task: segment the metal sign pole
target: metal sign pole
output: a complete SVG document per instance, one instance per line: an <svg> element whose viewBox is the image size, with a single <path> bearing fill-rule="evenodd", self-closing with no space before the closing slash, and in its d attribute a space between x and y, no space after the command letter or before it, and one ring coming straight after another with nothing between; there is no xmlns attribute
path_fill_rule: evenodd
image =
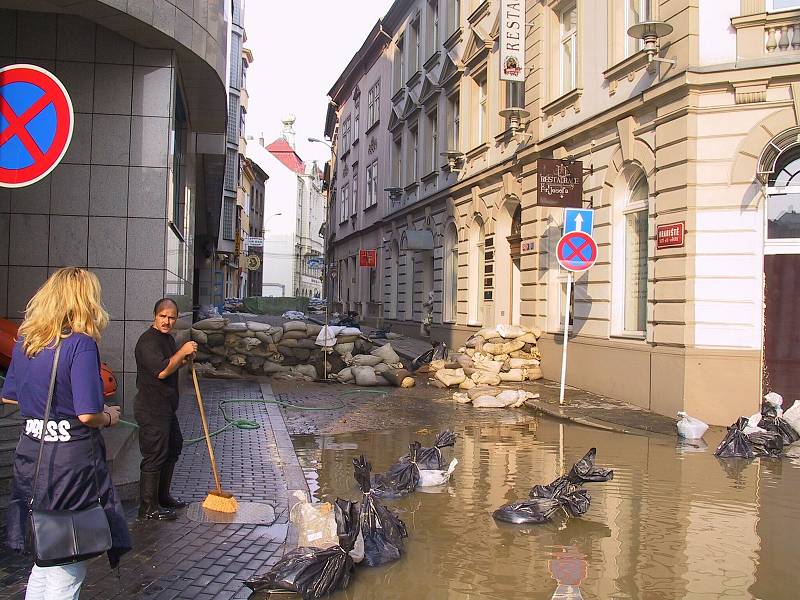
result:
<svg viewBox="0 0 800 600"><path fill-rule="evenodd" d="M567 355L568 333L572 286L573 275L572 271L568 271L566 295L566 302L564 324L563 343L562 362L560 388L559 402L560 406L564 404L565 384L567 361Z"/></svg>

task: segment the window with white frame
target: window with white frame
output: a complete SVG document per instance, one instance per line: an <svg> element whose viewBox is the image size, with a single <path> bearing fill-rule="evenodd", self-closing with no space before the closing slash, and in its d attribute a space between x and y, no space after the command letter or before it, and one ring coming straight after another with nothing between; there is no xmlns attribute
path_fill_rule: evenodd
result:
<svg viewBox="0 0 800 600"><path fill-rule="evenodd" d="M457 90L447 97L447 150L456 152L460 150L460 100L459 91Z"/></svg>
<svg viewBox="0 0 800 600"><path fill-rule="evenodd" d="M575 4L571 4L562 10L559 15L559 33L560 37L559 46L560 78L560 94L564 94L576 88L577 82L577 8Z"/></svg>
<svg viewBox="0 0 800 600"><path fill-rule="evenodd" d="M358 176L357 165L353 164L352 189L352 208L351 215L356 216L358 209Z"/></svg>
<svg viewBox="0 0 800 600"><path fill-rule="evenodd" d="M800 2L797 0L767 0L767 5L766 7L768 12L785 10L795 8L800 8Z"/></svg>
<svg viewBox="0 0 800 600"><path fill-rule="evenodd" d="M342 124L341 141L342 152L347 152L350 147L351 121L350 115L343 120Z"/></svg>
<svg viewBox="0 0 800 600"><path fill-rule="evenodd" d="M354 145L358 142L359 136L359 116L358 111L353 118L353 123L352 144ZM357 112L359 107L356 105L356 110Z"/></svg>
<svg viewBox="0 0 800 600"><path fill-rule="evenodd" d="M377 159L367 166L366 173L366 188L365 209L377 205L378 174L377 171L378 161Z"/></svg>
<svg viewBox="0 0 800 600"><path fill-rule="evenodd" d="M426 54L430 57L438 50L439 42L439 0L428 0L426 6Z"/></svg>
<svg viewBox="0 0 800 600"><path fill-rule="evenodd" d="M341 190L340 207L340 222L345 222L348 217L348 212L350 200L350 193L349 185L344 185Z"/></svg>
<svg viewBox="0 0 800 600"><path fill-rule="evenodd" d="M368 90L368 96L367 129L371 128L374 124L378 122L380 117L380 81L378 81Z"/></svg>
<svg viewBox="0 0 800 600"><path fill-rule="evenodd" d="M393 69L394 91L398 91L404 86L406 77L405 68L405 41L404 34L400 34L397 39L395 46Z"/></svg>
<svg viewBox="0 0 800 600"><path fill-rule="evenodd" d="M403 182L403 164L402 141L402 134L398 134L393 140L392 153L392 178L394 187L401 187Z"/></svg>
<svg viewBox="0 0 800 600"><path fill-rule="evenodd" d="M627 33L628 29L633 25L638 23L652 20L650 6L651 0L625 0L625 18L623 35L625 42L625 57L631 56L643 48L643 41L630 37Z"/></svg>
<svg viewBox="0 0 800 600"><path fill-rule="evenodd" d="M458 244L457 231L454 224L451 222L447 229L445 238L444 257L445 264L444 273L445 281L443 286L444 292L443 321L453 323L457 321L458 272Z"/></svg>
<svg viewBox="0 0 800 600"><path fill-rule="evenodd" d="M486 141L488 126L488 91L486 71L485 71L475 76L474 81L474 88L475 92L474 99L475 105L473 135L473 145L478 146Z"/></svg>
<svg viewBox="0 0 800 600"><path fill-rule="evenodd" d="M768 247L780 245L788 247L792 253L800 253L800 148L794 148L786 151L778 157L773 174L769 177L767 191L767 211L766 238ZM774 249L768 248L771 253Z"/></svg>
<svg viewBox="0 0 800 600"><path fill-rule="evenodd" d="M409 49L411 53L409 64L409 76L414 74L421 69L421 49L420 26L420 19L418 14L417 16L412 22L410 28L410 32Z"/></svg>
<svg viewBox="0 0 800 600"><path fill-rule="evenodd" d="M623 212L624 230L623 333L645 335L647 319L648 246L649 212L648 208L649 188L645 173L640 173L631 179L630 189Z"/></svg>
<svg viewBox="0 0 800 600"><path fill-rule="evenodd" d="M409 134L407 148L408 154L406 167L407 171L406 179L406 183L409 184L416 182L418 174L417 172L418 158L418 124L415 123L409 127Z"/></svg>
<svg viewBox="0 0 800 600"><path fill-rule="evenodd" d="M447 28L448 34L455 32L460 26L461 2L460 0L447 0Z"/></svg>
<svg viewBox="0 0 800 600"><path fill-rule="evenodd" d="M438 153L438 110L435 108L427 113L426 132L426 139L428 144L427 148L426 165L426 171L431 172L436 171L437 167Z"/></svg>

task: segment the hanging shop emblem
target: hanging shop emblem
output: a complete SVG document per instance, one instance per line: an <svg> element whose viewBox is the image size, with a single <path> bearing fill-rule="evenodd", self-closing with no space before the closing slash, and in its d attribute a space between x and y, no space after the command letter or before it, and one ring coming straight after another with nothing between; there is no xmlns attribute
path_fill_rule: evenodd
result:
<svg viewBox="0 0 800 600"><path fill-rule="evenodd" d="M500 80L524 82L525 78L525 2L520 0L502 0L500 14L501 25L500 38L500 57L501 71Z"/></svg>
<svg viewBox="0 0 800 600"><path fill-rule="evenodd" d="M581 161L571 161L552 159L537 159L538 181L538 197L537 202L539 206L567 208L581 208L583 192L583 169Z"/></svg>
<svg viewBox="0 0 800 600"><path fill-rule="evenodd" d="M363 249L359 251L359 266L364 267L368 267L375 268L377 264L377 251L373 249L374 250L363 250Z"/></svg>
<svg viewBox="0 0 800 600"><path fill-rule="evenodd" d="M73 106L65 87L52 73L38 66L25 64L17 64L0 69L0 187L16 188L31 185L48 175L64 157L71 140L74 124Z"/></svg>
<svg viewBox="0 0 800 600"><path fill-rule="evenodd" d="M261 266L261 260L260 256L253 254L247 256L246 263L247 269L251 271L257 271Z"/></svg>

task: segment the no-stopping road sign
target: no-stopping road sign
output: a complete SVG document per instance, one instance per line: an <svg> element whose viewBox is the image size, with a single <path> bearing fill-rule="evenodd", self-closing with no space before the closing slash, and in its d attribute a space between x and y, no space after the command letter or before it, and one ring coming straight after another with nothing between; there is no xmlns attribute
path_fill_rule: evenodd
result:
<svg viewBox="0 0 800 600"><path fill-rule="evenodd" d="M71 139L74 125L74 117L72 103L64 86L52 73L36 65L18 64L0 69L0 187L23 187L34 183L49 174L60 162L67 150Z"/></svg>
<svg viewBox="0 0 800 600"><path fill-rule="evenodd" d="M573 231L562 236L557 245L556 253L558 262L564 269L574 272L581 272L590 268L595 262L597 258L597 245L591 236L586 233L579 231Z"/></svg>

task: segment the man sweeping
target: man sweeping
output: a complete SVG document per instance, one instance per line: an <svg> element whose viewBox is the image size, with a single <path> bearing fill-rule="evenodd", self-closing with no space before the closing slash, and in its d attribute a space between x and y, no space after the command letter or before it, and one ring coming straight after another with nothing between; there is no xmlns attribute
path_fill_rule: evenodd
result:
<svg viewBox="0 0 800 600"><path fill-rule="evenodd" d="M140 337L135 348L135 357L137 365L137 393L134 404L134 414L139 426L139 442L142 456L140 480L140 491L141 501L138 514L141 519L172 520L178 518L175 509L187 506L184 502L175 499L169 494L174 468L182 449L183 440L176 414L179 399L178 370L197 350L197 344L190 340L177 349L175 340L170 333L177 319L178 309L177 304L169 298L162 298L154 305L154 319L151 325Z"/></svg>

